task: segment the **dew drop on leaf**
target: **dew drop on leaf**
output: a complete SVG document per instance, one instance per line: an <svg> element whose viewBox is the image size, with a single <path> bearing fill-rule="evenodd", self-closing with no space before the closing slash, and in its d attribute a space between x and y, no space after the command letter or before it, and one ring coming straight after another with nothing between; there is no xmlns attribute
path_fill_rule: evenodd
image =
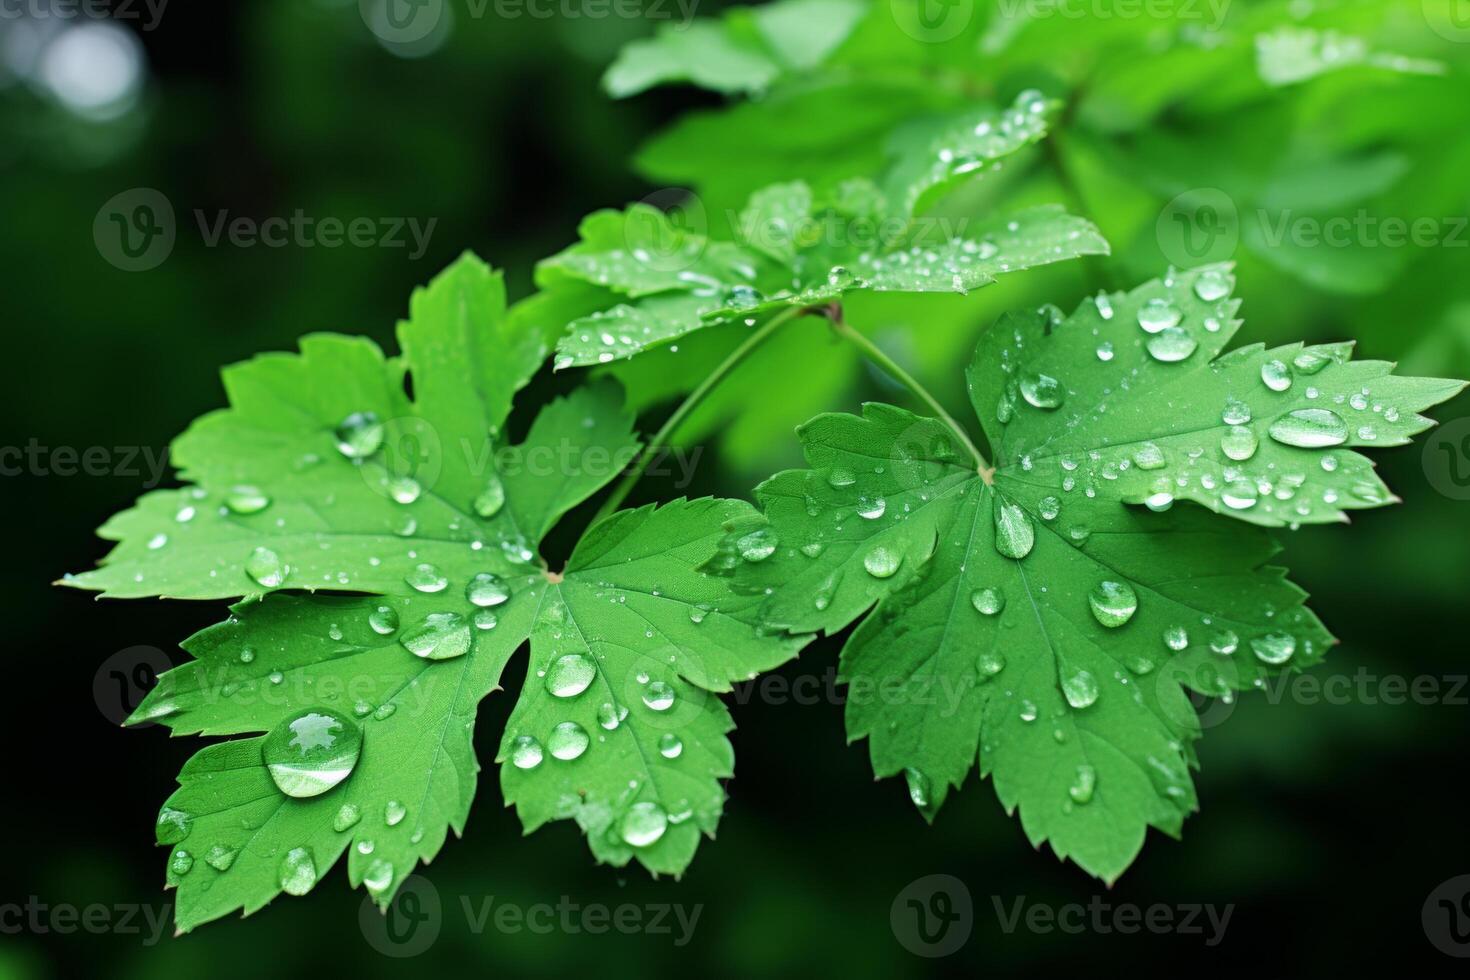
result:
<svg viewBox="0 0 1470 980"><path fill-rule="evenodd" d="M577 723L570 720L556 724L547 740L547 747L553 757L563 761L575 760L585 753L590 743L590 737L585 729Z"/></svg>
<svg viewBox="0 0 1470 980"><path fill-rule="evenodd" d="M998 589L991 586L974 590L971 596L971 602L975 609L984 615L993 616L1001 612L1006 604L1004 594Z"/></svg>
<svg viewBox="0 0 1470 980"><path fill-rule="evenodd" d="M668 710L675 702L675 692L672 686L662 681L653 681L647 685L641 695L643 703L652 710L662 712Z"/></svg>
<svg viewBox="0 0 1470 980"><path fill-rule="evenodd" d="M1096 702L1099 693L1097 682L1091 673L1083 668L1065 672L1061 680L1062 691L1067 702L1074 709L1084 709Z"/></svg>
<svg viewBox="0 0 1470 980"><path fill-rule="evenodd" d="M633 804L624 815L620 824L620 830L623 841L633 847L647 847L657 842L666 832L669 822L667 812L657 803L645 801Z"/></svg>
<svg viewBox="0 0 1470 980"><path fill-rule="evenodd" d="M1258 439L1253 429L1246 426L1236 425L1230 427L1220 438L1220 447L1225 456L1234 461L1246 461L1254 456L1258 447Z"/></svg>
<svg viewBox="0 0 1470 980"><path fill-rule="evenodd" d="M553 661L546 673L545 684L547 691L557 698L570 698L578 696L588 688L596 676L597 666L590 656L583 653L572 653L560 657Z"/></svg>
<svg viewBox="0 0 1470 980"><path fill-rule="evenodd" d="M266 547L256 547L247 559L245 565L245 570L248 576L259 585L265 588L277 588L284 584L289 574L289 569L276 552Z"/></svg>
<svg viewBox="0 0 1470 980"><path fill-rule="evenodd" d="M371 412L356 412L349 415L336 427L335 436L337 449L345 457L352 460L359 460L372 455L382 446L384 439L384 427L377 415Z"/></svg>
<svg viewBox="0 0 1470 980"><path fill-rule="evenodd" d="M1138 311L1137 318L1140 327L1149 334L1157 334L1164 330L1178 326L1182 319L1182 312L1167 298L1156 298L1146 302Z"/></svg>
<svg viewBox="0 0 1470 980"><path fill-rule="evenodd" d="M892 577L898 570L902 563L902 555L894 549L880 545L869 551L863 559L863 564L866 571L875 578L884 579Z"/></svg>
<svg viewBox="0 0 1470 980"><path fill-rule="evenodd" d="M282 859L278 869L278 883L281 889L288 894L299 897L308 893L317 883L317 872L310 849L303 847L289 849Z"/></svg>
<svg viewBox="0 0 1470 980"><path fill-rule="evenodd" d="M487 520L496 516L502 509L505 503L506 497L504 486L498 474L492 472L487 479L485 486L472 502L472 507L475 513L480 517Z"/></svg>
<svg viewBox="0 0 1470 980"><path fill-rule="evenodd" d="M1272 439L1285 445L1302 448L1323 448L1339 445L1347 441L1348 431L1345 421L1333 411L1322 409L1300 409L1288 413L1275 420L1267 431Z"/></svg>
<svg viewBox="0 0 1470 980"><path fill-rule="evenodd" d="M1185 360L1194 353L1198 346L1197 341L1184 329L1177 327L1168 327L1155 335L1148 340L1146 346L1151 357L1162 363L1175 363Z"/></svg>
<svg viewBox="0 0 1470 980"><path fill-rule="evenodd" d="M379 635L386 636L393 634L399 628L400 620L398 613L392 606L384 604L376 607L369 615L369 624L371 629Z"/></svg>
<svg viewBox="0 0 1470 980"><path fill-rule="evenodd" d="M438 593L448 587L448 579L433 563L419 563L405 578L405 582L416 591L427 594Z"/></svg>
<svg viewBox="0 0 1470 980"><path fill-rule="evenodd" d="M1273 359L1263 364L1260 372L1263 383L1271 390L1277 392L1284 392L1292 386L1293 378L1290 370L1282 360Z"/></svg>
<svg viewBox="0 0 1470 980"><path fill-rule="evenodd" d="M541 744L532 736L523 734L516 737L512 742L511 755L511 761L516 768L523 770L531 770L540 765L543 759L543 750Z"/></svg>
<svg viewBox="0 0 1470 980"><path fill-rule="evenodd" d="M491 573L479 573L472 577L466 587L466 599L475 606L484 608L501 605L511 598L511 591L501 578Z"/></svg>
<svg viewBox="0 0 1470 980"><path fill-rule="evenodd" d="M405 632L400 638L401 644L411 653L420 658L430 660L443 660L452 659L466 654L470 649L472 638L469 621L458 612L430 613L421 624Z"/></svg>
<svg viewBox="0 0 1470 980"><path fill-rule="evenodd" d="M1296 639L1289 634L1277 632L1254 638L1250 641L1251 649L1257 658L1264 663L1274 666L1284 664L1292 658L1296 649Z"/></svg>
<svg viewBox="0 0 1470 980"><path fill-rule="evenodd" d="M270 730L262 743L262 758L273 781L283 794L295 798L311 798L326 792L343 782L353 772L363 745L363 732L355 720L326 708L316 708L283 720Z"/></svg>
<svg viewBox="0 0 1470 980"><path fill-rule="evenodd" d="M1046 410L1055 410L1063 404L1065 392L1060 381L1052 376L1036 372L1026 372L1021 375L1019 382L1020 391L1026 402L1036 408Z"/></svg>
<svg viewBox="0 0 1470 980"><path fill-rule="evenodd" d="M683 742L677 734L669 732L662 735L659 740L659 751L661 756L667 759L674 759L679 757L683 750Z"/></svg>
<svg viewBox="0 0 1470 980"><path fill-rule="evenodd" d="M1003 556L1018 560L1026 557L1032 550L1035 540L1035 531L1030 517L1020 506L998 497L994 507L995 539L995 549Z"/></svg>
<svg viewBox="0 0 1470 980"><path fill-rule="evenodd" d="M1103 580L1088 593L1089 605L1095 619L1104 627L1113 628L1121 627L1131 619L1138 609L1138 600L1135 590L1126 582Z"/></svg>

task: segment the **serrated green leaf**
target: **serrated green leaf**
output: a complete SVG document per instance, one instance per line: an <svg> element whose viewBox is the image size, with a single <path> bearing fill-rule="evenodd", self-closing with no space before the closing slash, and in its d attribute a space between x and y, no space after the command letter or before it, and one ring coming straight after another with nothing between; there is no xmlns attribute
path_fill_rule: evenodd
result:
<svg viewBox="0 0 1470 980"><path fill-rule="evenodd" d="M1416 413L1460 391L1461 383L1396 377L1382 363L1349 361L1346 345L1220 353L1238 326L1228 267L1216 265L1083 304L1069 319L1049 309L1004 320L983 337L967 376L973 405L994 450L995 466L981 470L948 426L887 405L867 405L862 416L819 416L800 431L811 469L781 473L759 488L770 554L745 555L733 534L711 567L731 573L742 592L760 599L760 620L794 634L833 633L862 619L842 652L849 736L867 739L877 775L905 774L913 800L929 818L977 762L1032 840L1110 882L1135 858L1149 826L1174 835L1196 803L1188 772L1200 726L1186 692L1226 698L1318 661L1332 640L1281 571L1265 564L1277 549L1263 529L1234 527L1179 498L1260 525L1336 519L1346 509L1390 502L1365 457L1338 447L1287 445L1269 434L1302 405L1328 405L1378 429L1374 439L1346 435L1346 445L1399 444L1430 423ZM1248 455L1233 424L1220 419L1226 405L1250 412L1254 446ZM1289 387L1261 367L1283 357L1296 373ZM1159 335L1171 339L1164 361L1147 349ZM1250 506L1229 489L1250 480ZM1183 347L1172 330L1182 331L1195 347L1174 360Z"/></svg>
<svg viewBox="0 0 1470 980"><path fill-rule="evenodd" d="M639 447L617 383L601 379L543 408L518 446L500 433L514 395L544 356L538 315L507 316L498 275L468 256L414 296L410 319L400 327L403 359L388 359L369 341L323 334L304 339L300 355L266 355L224 372L232 406L198 420L173 446L190 487L150 493L102 529L117 545L98 568L66 583L119 597L245 598L226 621L185 644L195 660L163 676L131 721L155 720L179 732L231 735L280 731L283 738L333 742L354 726L363 732L361 755L346 777L305 798L280 790L266 761L267 735L206 747L191 760L160 817L159 841L170 845L169 884L179 889L177 921L184 930L237 909L252 912L282 892L304 894L347 851L349 876L385 905L417 863L431 860L468 817L478 769L472 743L476 707L497 685L508 659L531 637L533 666L570 648L563 628L575 625L604 691L551 699L543 676L532 669L506 744L523 735L544 746L542 764L506 775L529 831L551 819L578 818L597 857L622 865L635 858L655 872L682 872L703 833L712 834L724 801L719 781L732 773L728 718L714 691L793 656L799 641L756 632L727 579L698 572L723 535L755 518L748 503L704 499L612 515L583 539L565 576L549 572L534 550L557 518L616 477ZM574 716L586 723L587 747L575 759L556 754L553 729ZM637 695L640 669L674 689L679 710L656 711ZM674 816L662 835L624 825L634 809ZM605 702L629 712L616 732L597 728L593 714ZM658 756L663 735L681 738L688 755Z"/></svg>

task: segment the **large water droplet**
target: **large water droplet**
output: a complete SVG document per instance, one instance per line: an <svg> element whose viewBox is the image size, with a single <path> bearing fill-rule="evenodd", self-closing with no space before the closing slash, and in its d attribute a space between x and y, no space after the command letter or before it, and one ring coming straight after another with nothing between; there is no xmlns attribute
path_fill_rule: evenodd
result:
<svg viewBox="0 0 1470 980"><path fill-rule="evenodd" d="M1274 359L1264 363L1261 368L1261 377L1264 384L1271 390L1277 392L1283 392L1291 387L1293 379L1290 369L1280 360Z"/></svg>
<svg viewBox="0 0 1470 980"><path fill-rule="evenodd" d="M616 706L609 702L605 702L597 708L597 717L599 726L605 730L616 730L627 716L629 710L624 706Z"/></svg>
<svg viewBox="0 0 1470 980"><path fill-rule="evenodd" d="M371 862L365 872L362 881L366 889L374 896L382 895L391 887L394 877L394 866L385 859L380 858Z"/></svg>
<svg viewBox="0 0 1470 980"><path fill-rule="evenodd" d="M668 827L668 815L662 806L653 802L640 802L632 805L623 816L620 827L623 840L632 847L647 847L661 839Z"/></svg>
<svg viewBox="0 0 1470 980"><path fill-rule="evenodd" d="M400 642L408 651L421 658L431 660L444 660L462 656L469 651L472 641L471 625L462 614L452 612L430 613L421 624L406 632L400 638Z"/></svg>
<svg viewBox="0 0 1470 980"><path fill-rule="evenodd" d="M678 735L673 733L664 733L659 740L659 751L661 756L667 759L675 759L681 755L684 747L682 741Z"/></svg>
<svg viewBox="0 0 1470 980"><path fill-rule="evenodd" d="M672 686L662 681L653 681L646 686L641 696L644 704L652 710L661 712L669 709L675 701L675 692Z"/></svg>
<svg viewBox="0 0 1470 980"><path fill-rule="evenodd" d="M1249 405L1237 399L1230 398L1222 411L1221 418L1226 425L1243 425L1251 421L1252 413Z"/></svg>
<svg viewBox="0 0 1470 980"><path fill-rule="evenodd" d="M356 721L329 709L316 708L282 721L272 728L262 743L262 758L273 781L283 793L294 798L308 798L322 794L340 784L350 775L358 760L363 742L362 730Z"/></svg>
<svg viewBox="0 0 1470 980"><path fill-rule="evenodd" d="M881 579L892 577L898 570L902 563L902 555L894 549L880 545L868 552L863 561L865 570L873 577Z"/></svg>
<svg viewBox="0 0 1470 980"><path fill-rule="evenodd" d="M1170 327L1163 330L1148 340L1146 346L1149 353L1155 360L1165 363L1175 363L1187 359L1199 347L1197 342L1184 328Z"/></svg>
<svg viewBox="0 0 1470 980"><path fill-rule="evenodd" d="M1285 445L1303 448L1321 448L1339 445L1347 441L1348 431L1345 421L1334 412L1324 409L1301 409L1290 412L1274 421L1268 431L1271 438Z"/></svg>
<svg viewBox="0 0 1470 980"><path fill-rule="evenodd" d="M375 633L386 636L396 632L400 624L400 616L391 605L378 605L369 615L369 625Z"/></svg>
<svg viewBox="0 0 1470 980"><path fill-rule="evenodd" d="M1034 526L1029 516L1020 506L998 497L994 509L994 519L996 535L994 548L1003 556L1015 559L1025 558L1033 548L1035 540Z"/></svg>
<svg viewBox="0 0 1470 980"><path fill-rule="evenodd" d="M356 412L349 415L336 427L335 434L337 449L345 457L355 460L367 457L378 451L384 440L384 427L376 414L371 412Z"/></svg>
<svg viewBox="0 0 1470 980"><path fill-rule="evenodd" d="M1182 626L1175 625L1167 628L1164 632L1163 637L1165 645L1172 651L1179 652L1185 650L1189 644L1188 631Z"/></svg>
<svg viewBox="0 0 1470 980"><path fill-rule="evenodd" d="M222 873L229 870L238 854L238 848L222 844L214 844L205 854L205 862L217 871Z"/></svg>
<svg viewBox="0 0 1470 980"><path fill-rule="evenodd" d="M976 610L985 615L992 616L1001 612L1005 604L1005 596L999 589L991 587L984 587L974 591L971 596L972 604Z"/></svg>
<svg viewBox="0 0 1470 980"><path fill-rule="evenodd" d="M174 875L181 876L188 874L194 866L194 857L188 850L180 849L173 852L170 861L170 870Z"/></svg>
<svg viewBox="0 0 1470 980"><path fill-rule="evenodd" d="M232 512L239 515L252 515L264 510L270 505L271 499L259 489L253 486L240 485L232 488L225 496L226 507Z"/></svg>
<svg viewBox="0 0 1470 980"><path fill-rule="evenodd" d="M395 502L405 505L413 503L418 500L422 492L422 488L418 481L408 475L389 480L387 487L389 495Z"/></svg>
<svg viewBox="0 0 1470 980"><path fill-rule="evenodd" d="M511 591L501 578L491 573L477 573L466 586L466 599L475 606L484 608L501 605L511 598Z"/></svg>
<svg viewBox="0 0 1470 980"><path fill-rule="evenodd" d="M575 760L585 753L590 743L590 737L585 729L577 722L567 721L558 724L554 727L547 741L547 747L553 757L565 761Z"/></svg>
<svg viewBox="0 0 1470 980"><path fill-rule="evenodd" d="M1221 629L1213 633L1209 641L1209 645L1212 652L1223 656L1227 656L1235 653L1238 647L1238 635L1229 629Z"/></svg>
<svg viewBox="0 0 1470 980"><path fill-rule="evenodd" d="M1168 298L1157 298L1148 301L1139 310L1137 316L1139 327L1151 334L1157 334L1166 329L1175 327L1182 321L1182 314Z"/></svg>
<svg viewBox="0 0 1470 980"><path fill-rule="evenodd" d="M1220 499L1229 508L1235 510L1246 510L1256 505L1258 498L1258 491L1255 483L1249 480L1241 479L1229 483L1222 489Z"/></svg>
<svg viewBox="0 0 1470 980"><path fill-rule="evenodd" d="M761 528L741 536L736 543L736 548L742 558L748 562L758 562L763 561L774 554L779 544L779 540L774 531L769 528Z"/></svg>
<svg viewBox="0 0 1470 980"><path fill-rule="evenodd" d="M1221 436L1220 443L1221 451L1230 459L1236 461L1245 461L1254 456L1258 447L1258 439L1253 429L1245 426L1236 425L1231 427Z"/></svg>
<svg viewBox="0 0 1470 980"><path fill-rule="evenodd" d="M557 658L547 670L545 680L546 689L554 696L561 698L570 698L581 694L589 687L596 676L596 665L590 656L582 653L572 653Z"/></svg>
<svg viewBox="0 0 1470 980"><path fill-rule="evenodd" d="M863 518L872 520L880 518L884 515L887 505L886 499L881 496L868 496L864 495L859 497L857 508L858 514Z"/></svg>
<svg viewBox="0 0 1470 980"><path fill-rule="evenodd" d="M434 565L430 563L420 563L405 578L405 583L419 592L429 594L438 593L448 587L448 578Z"/></svg>
<svg viewBox="0 0 1470 980"><path fill-rule="evenodd" d="M1195 281L1194 288L1195 294L1202 300L1208 302L1214 302L1222 299L1229 294L1232 287L1229 277L1219 269L1208 269L1201 273Z"/></svg>
<svg viewBox="0 0 1470 980"><path fill-rule="evenodd" d="M1250 646L1256 657L1264 663L1274 666L1284 664L1292 658L1296 649L1295 637L1285 633L1271 633L1250 640Z"/></svg>
<svg viewBox="0 0 1470 980"><path fill-rule="evenodd" d="M1061 680L1062 691L1067 702L1074 709L1084 709L1096 702L1099 693L1097 683L1092 674L1084 669L1079 669L1064 675Z"/></svg>
<svg viewBox="0 0 1470 980"><path fill-rule="evenodd" d="M511 761L515 767L524 770L534 769L541 764L543 757L543 750L541 744L532 736L523 734L516 737L512 742L511 755Z"/></svg>
<svg viewBox="0 0 1470 980"><path fill-rule="evenodd" d="M1078 766L1072 783L1069 788L1069 796L1076 803L1080 805L1087 804L1093 797L1096 784L1096 772L1094 766L1083 764Z"/></svg>
<svg viewBox="0 0 1470 980"><path fill-rule="evenodd" d="M334 817L333 824L334 831L341 833L356 825L361 819L361 810L359 806L349 802L342 805Z"/></svg>
<svg viewBox="0 0 1470 980"><path fill-rule="evenodd" d="M388 827L396 826L401 823L407 815L407 808L401 801L391 799L386 802L384 812L384 822Z"/></svg>
<svg viewBox="0 0 1470 980"><path fill-rule="evenodd" d="M1125 582L1105 580L1100 582L1088 594L1089 605L1096 620L1102 625L1109 628L1117 628L1128 622L1137 611L1138 601L1135 590Z"/></svg>
<svg viewBox="0 0 1470 980"><path fill-rule="evenodd" d="M1166 458L1164 452L1156 443L1146 442L1139 445L1131 454L1133 463L1142 470L1155 470L1166 466Z"/></svg>
<svg viewBox="0 0 1470 980"><path fill-rule="evenodd" d="M1054 377L1039 372L1026 372L1021 375L1019 382L1020 391L1025 400L1034 407L1045 410L1054 410L1061 406L1065 398L1065 392L1059 380Z"/></svg>
<svg viewBox="0 0 1470 980"><path fill-rule="evenodd" d="M256 547L246 561L245 570L248 576L259 585L265 588L276 588L283 585L289 573L289 569L276 552L266 547Z"/></svg>
<svg viewBox="0 0 1470 980"><path fill-rule="evenodd" d="M498 474L492 472L489 476L483 489L475 498L472 505L474 511L480 518L489 519L495 517L503 508L506 497L504 486Z"/></svg>
<svg viewBox="0 0 1470 980"><path fill-rule="evenodd" d="M298 847L288 851L281 861L278 871L278 882L282 890L291 895L299 897L308 893L317 882L317 872L310 848Z"/></svg>

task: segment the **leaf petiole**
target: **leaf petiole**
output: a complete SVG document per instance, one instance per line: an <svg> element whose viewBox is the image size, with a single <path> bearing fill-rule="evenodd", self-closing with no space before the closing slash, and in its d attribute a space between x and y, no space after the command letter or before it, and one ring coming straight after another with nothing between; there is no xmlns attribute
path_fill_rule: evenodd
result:
<svg viewBox="0 0 1470 980"><path fill-rule="evenodd" d="M703 400L737 367L784 324L811 311L804 308L794 307L780 312L752 333L691 392L647 443L629 471L617 485L595 515L591 523L595 524L618 509L644 474L655 457Z"/></svg>
<svg viewBox="0 0 1470 980"><path fill-rule="evenodd" d="M977 473L986 484L993 483L995 469L979 450L964 429L943 407L928 390L869 339L842 319L840 312L834 311L832 318L832 328L838 335L852 344L867 358L907 388L927 406L934 415L948 427L971 455L977 466Z"/></svg>

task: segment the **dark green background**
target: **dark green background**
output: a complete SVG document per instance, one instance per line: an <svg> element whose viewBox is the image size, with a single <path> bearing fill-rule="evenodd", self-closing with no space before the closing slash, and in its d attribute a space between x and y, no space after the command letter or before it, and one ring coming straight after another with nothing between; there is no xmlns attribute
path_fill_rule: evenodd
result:
<svg viewBox="0 0 1470 980"><path fill-rule="evenodd" d="M1417 445L1377 455L1403 506L1288 535L1286 561L1342 644L1316 675L1428 678L1457 703L1302 703L1247 694L1200 745L1202 813L1187 822L1183 843L1152 836L1138 862L1111 891L1030 846L985 784L969 783L927 828L896 781L873 782L863 746L845 747L840 704L753 696L734 708L739 766L718 841L706 843L681 883L593 865L574 826L562 822L524 839L487 769L467 831L426 870L445 908L439 941L405 966L372 950L357 926L362 898L334 871L313 894L148 947L139 935L0 934L0 979L99 973L123 977L378 976L405 969L488 975L650 976L713 971L908 976L937 968L905 950L890 927L890 903L912 880L938 872L960 877L973 897L976 921L967 945L937 967L1003 975L1229 968L1280 975L1329 973L1385 955L1403 971L1442 972L1459 964L1431 948L1419 916L1433 887L1470 869L1466 814L1466 592L1470 585L1470 504L1437 493L1428 478L1446 459ZM514 297L528 292L533 262L570 242L580 215L648 193L627 162L639 144L681 112L719 100L675 89L616 104L601 95L597 77L622 41L650 30L639 20L461 18L448 45L424 60L397 59L372 40L351 2L176 3L144 38L149 76L139 111L107 126L78 120L21 84L0 88L0 253L9 355L0 401L5 446L162 447L194 417L221 404L217 368L322 328L370 335L386 346L409 292L467 247L507 270ZM114 727L93 702L93 674L117 650L151 644L178 660L177 641L220 617L214 604L100 603L47 585L104 553L91 530L141 491L141 477L30 474L4 477L5 777L0 902L163 904L163 853L152 845L153 816L196 742ZM1399 272L1369 295L1329 294L1242 256L1239 287L1249 340L1358 338L1365 356L1401 358L1417 373L1465 376L1470 367L1470 248L1409 253ZM1402 117L1417 124L1395 144L1413 180L1444 179L1458 215L1470 201L1466 136L1469 47L1424 41L1451 69L1444 80L1388 80L1333 124L1345 133ZM400 250L205 247L189 215L195 209L243 214L437 218L428 254L414 263ZM1003 933L993 902L1087 903L1096 895L1113 904L1234 903L1224 942L1210 949L1200 935ZM670 935L470 932L460 904L494 902L703 906L692 942L680 949ZM180 214L178 247L157 270L126 274L104 262L93 243L92 220L105 200L134 186L163 190ZM1198 128L1164 114L1127 144L1176 141L1194 150L1175 161L1198 185L1274 152L1269 130ZM710 448L691 493L746 494L762 473L791 459L795 414L734 467ZM971 301L975 331L1008 305L1052 300L1066 308L1086 294L1082 270L1024 275ZM481 710L480 756L489 759L512 699L496 695ZM1083 196L1106 234L1115 200L1100 162ZM1111 271L1124 284L1157 272L1163 260L1128 247ZM838 644L824 642L779 673L828 676ZM895 393L869 374L843 386L834 410ZM923 374L957 407L959 379ZM782 386L774 379L761 410L779 418ZM1438 410L1445 423L1467 414L1464 397ZM1388 194L1384 213L1416 216Z"/></svg>

